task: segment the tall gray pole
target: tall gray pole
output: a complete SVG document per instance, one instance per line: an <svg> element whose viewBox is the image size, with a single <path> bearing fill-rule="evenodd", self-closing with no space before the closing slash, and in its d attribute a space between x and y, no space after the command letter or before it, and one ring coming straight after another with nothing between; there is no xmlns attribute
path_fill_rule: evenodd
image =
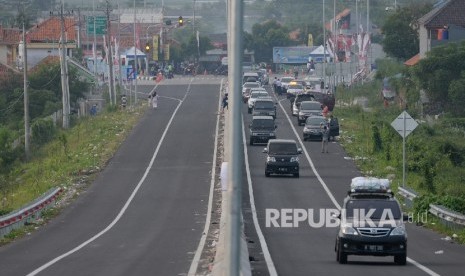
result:
<svg viewBox="0 0 465 276"><path fill-rule="evenodd" d="M324 85L325 87L326 85L326 60L327 62L326 55L326 37L325 14L325 0L323 0L323 8L322 12L323 18L323 44L324 50L323 57L322 72L323 70L322 74Z"/></svg>
<svg viewBox="0 0 465 276"><path fill-rule="evenodd" d="M226 266L229 271L225 271L225 275L235 276L240 274L240 248L241 226L241 190L243 174L242 166L244 161L242 137L242 115L241 111L242 107L241 99L242 65L243 49L242 45L243 21L243 5L242 0L231 0L229 22L228 20L230 35L228 42L228 49L231 48L228 62L231 69L228 77L229 85L229 93L231 100L231 115L226 123L230 125L231 130L228 138L231 141L229 151L231 153L230 157L228 179L228 190L227 194L229 207L227 210L229 211L227 223L230 227L226 234L226 242L229 250L226 250Z"/></svg>
<svg viewBox="0 0 465 276"><path fill-rule="evenodd" d="M24 116L25 138L25 154L26 160L30 160L30 127L29 104L28 87L27 64L27 45L25 31L25 22L23 21L22 31L23 49L23 68L24 90Z"/></svg>
<svg viewBox="0 0 465 276"><path fill-rule="evenodd" d="M192 30L194 36L195 34L195 27L196 11L196 0L193 0L193 17Z"/></svg>
<svg viewBox="0 0 465 276"><path fill-rule="evenodd" d="M134 0L134 23L134 105L138 104L137 103L137 74L138 70L137 55L137 51L136 32L137 32L136 27L136 1Z"/></svg>
<svg viewBox="0 0 465 276"><path fill-rule="evenodd" d="M94 68L94 74L97 82L98 84L97 66L97 59L96 54L97 48L96 50L97 45L96 40L96 20L95 13L95 0L93 2L93 31L94 29L93 36L93 50Z"/></svg>
<svg viewBox="0 0 465 276"><path fill-rule="evenodd" d="M61 39L60 37L61 43L61 75L62 93L62 97L63 111L62 118L63 128L65 129L69 128L69 117L70 113L69 108L69 99L68 80L68 76L66 62L66 54L65 35L64 16L63 11L64 7L63 6L63 2L61 2L60 18L61 24Z"/></svg>
<svg viewBox="0 0 465 276"><path fill-rule="evenodd" d="M106 4L107 26L107 39L108 55L109 75L109 89L110 99L114 99L113 100L112 104L116 105L116 94L114 88L114 80L113 63L113 59L111 43L111 35L110 10L110 5L109 0L106 0Z"/></svg>

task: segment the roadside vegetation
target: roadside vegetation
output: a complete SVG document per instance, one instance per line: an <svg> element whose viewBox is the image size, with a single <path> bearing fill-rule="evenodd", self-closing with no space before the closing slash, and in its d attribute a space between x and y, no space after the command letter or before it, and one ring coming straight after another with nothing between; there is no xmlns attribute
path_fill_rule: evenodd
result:
<svg viewBox="0 0 465 276"><path fill-rule="evenodd" d="M450 52L449 47L464 47L455 45L439 49L410 72L401 69L402 65L392 60L377 60L379 72L374 81L348 88L338 88L337 93L338 102L334 115L339 118L342 132L340 142L359 167L363 175L387 178L392 179L392 187L394 191L403 185L403 174L402 137L391 127L391 122L405 110L419 122L419 126L406 138L406 175L405 188L412 189L419 194L414 204L413 212L417 214L427 212L430 204L441 205L458 212L465 214L465 145L463 141L465 137L465 119L456 107L465 103L457 98L455 94L443 93L447 86L440 91L444 97L434 103L435 108L429 108L431 103L419 103L419 89L427 86L422 84L424 77L418 78L416 74L427 75L425 64L431 64L431 59L438 53ZM396 72L403 72L404 76L391 81L399 96L394 101L390 101L386 107L382 95L382 79L387 76L392 76ZM457 234L456 239L465 243L465 230L459 230L440 225L435 217L429 215L428 220L430 227L450 235ZM450 83L461 83L464 75L454 74L459 77ZM427 94L432 98L438 93L430 87ZM363 98L367 100L368 105L355 104ZM448 90L456 89L452 84ZM465 69L454 67L456 71Z"/></svg>
<svg viewBox="0 0 465 276"><path fill-rule="evenodd" d="M90 182L111 158L113 154L124 140L143 113L144 109L140 106L134 110L118 110L112 109L106 110L96 116L87 117L80 120L71 128L67 130L56 129L52 124L44 124L50 127L45 133L51 137L39 147L35 147L32 158L29 162L21 162L17 159L9 169L0 174L0 189L1 197L0 214L6 214L30 202L53 187L61 187L65 189L71 189L76 193Z"/></svg>

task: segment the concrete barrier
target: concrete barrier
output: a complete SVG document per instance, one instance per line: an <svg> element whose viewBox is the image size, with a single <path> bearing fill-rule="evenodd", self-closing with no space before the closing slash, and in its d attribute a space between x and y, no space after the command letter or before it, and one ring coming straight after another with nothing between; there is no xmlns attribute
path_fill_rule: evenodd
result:
<svg viewBox="0 0 465 276"><path fill-rule="evenodd" d="M0 237L3 237L11 232L12 230L17 229L22 227L28 223L31 223L41 217L42 212L47 209L53 204L54 204L58 195L62 192L62 188L53 188L48 191L28 205L1 217L0 218Z"/></svg>

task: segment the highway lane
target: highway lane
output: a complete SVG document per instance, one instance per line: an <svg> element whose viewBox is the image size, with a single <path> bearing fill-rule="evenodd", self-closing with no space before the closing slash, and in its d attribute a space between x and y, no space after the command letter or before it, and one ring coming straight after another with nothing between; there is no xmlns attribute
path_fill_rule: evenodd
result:
<svg viewBox="0 0 465 276"><path fill-rule="evenodd" d="M261 151L265 145L247 146L247 153L251 176L258 219L278 275L396 275L444 275L461 274L465 268L465 247L441 241L441 236L429 230L413 225L408 225L409 242L408 249L409 263L405 266L394 265L392 257L381 257L349 256L349 263L345 265L337 264L334 249L334 244L337 228L315 228L303 223L296 227L265 227L265 209L313 209L317 212L322 208L335 208L342 203L343 199L347 192L351 178L360 175L353 161L346 159L347 155L337 143L330 143L328 155L321 153L321 142L308 141L303 144L318 174L324 182L331 196L324 189L317 176L311 169L305 154L300 155L301 169L300 178L284 177L279 176L266 178L264 172L265 155ZM276 121L278 126L277 133L278 138L295 139L301 136L302 127L298 127L295 118L290 115L289 102L281 97ZM251 117L243 107L244 123L247 127ZM444 254L434 254L439 250L444 250ZM315 222L320 219L316 215ZM291 121L285 115L286 111Z"/></svg>
<svg viewBox="0 0 465 276"><path fill-rule="evenodd" d="M40 275L171 275L187 274L204 228L211 178L215 132L218 110L220 82L216 81L209 85L195 84L186 81L179 86L174 83L158 86L159 106L156 110L148 109L141 120L106 167L88 189L57 217L48 224L25 238L0 248L0 275L27 275L35 270ZM147 94L152 87L140 86L139 92Z"/></svg>

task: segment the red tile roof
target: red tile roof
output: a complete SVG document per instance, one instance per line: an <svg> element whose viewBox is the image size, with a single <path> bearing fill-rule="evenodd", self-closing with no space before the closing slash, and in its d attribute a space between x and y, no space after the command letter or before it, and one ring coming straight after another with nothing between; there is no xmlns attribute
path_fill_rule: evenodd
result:
<svg viewBox="0 0 465 276"><path fill-rule="evenodd" d="M420 58L420 54L417 54L411 58L403 63L405 64L403 65L409 66L413 66L417 64L419 62Z"/></svg>
<svg viewBox="0 0 465 276"><path fill-rule="evenodd" d="M21 35L21 31L19 29L3 28L1 25L0 28L0 44L11 44L15 45L19 44L20 39Z"/></svg>
<svg viewBox="0 0 465 276"><path fill-rule="evenodd" d="M28 30L28 40L32 42L46 42L59 41L61 32L60 17L52 17L35 26ZM64 23L65 27L65 36L68 41L77 41L77 33L76 29L77 27L77 23L74 17L65 17Z"/></svg>
<svg viewBox="0 0 465 276"><path fill-rule="evenodd" d="M465 1L461 0L448 0L448 1L434 9L419 19L419 23L425 25L425 27L429 29L442 28L445 26L452 24L458 26L465 27L465 19L464 15L465 9Z"/></svg>

